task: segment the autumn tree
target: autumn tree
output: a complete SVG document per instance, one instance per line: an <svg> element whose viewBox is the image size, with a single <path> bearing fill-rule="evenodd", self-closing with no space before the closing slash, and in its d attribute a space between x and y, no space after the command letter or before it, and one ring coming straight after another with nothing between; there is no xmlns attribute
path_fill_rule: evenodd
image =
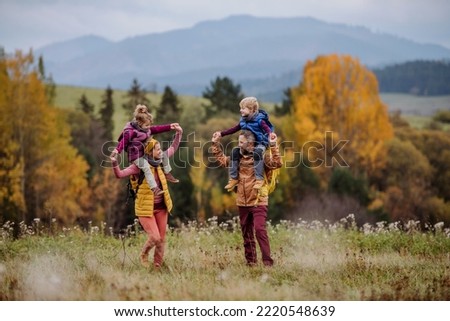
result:
<svg viewBox="0 0 450 321"><path fill-rule="evenodd" d="M86 174L88 167L84 160L70 143L70 136L69 129L61 112L48 104L45 85L40 78L38 71L31 53L23 54L18 50L14 57L5 57L0 60L0 110L2 114L0 125L0 136L2 143L0 150L0 180L2 184L0 202L2 217L6 214L15 221L23 220L28 223L35 218L56 219L64 223L73 223L80 217L84 215L82 208L82 199L87 187Z"/></svg>
<svg viewBox="0 0 450 321"><path fill-rule="evenodd" d="M245 97L241 89L241 85L232 83L234 82L229 77L218 77L213 81L211 81L210 86L206 88L202 94L203 98L208 99L210 104L205 105L206 115L207 119L216 114L223 111L229 111L235 113L239 110L239 102Z"/></svg>
<svg viewBox="0 0 450 321"><path fill-rule="evenodd" d="M322 178L322 182L326 184L332 167L339 166L348 166L354 175L366 174L370 175L376 169L384 166L386 157L385 142L393 137L393 130L388 118L387 108L379 98L377 81L373 73L360 64L358 60L349 56L328 55L319 57L313 61L308 61L305 66L301 84L292 90L293 108L292 120L296 131L297 141L303 148L304 156L314 161L312 165L316 168Z"/></svg>
<svg viewBox="0 0 450 321"><path fill-rule="evenodd" d="M425 201L431 197L430 185L433 171L428 160L411 142L401 140L396 138L387 143L387 166L384 168L379 176L384 186L379 186L383 196L384 208L389 214L391 220L395 221L399 220L404 221L410 219L419 220L426 223L430 218L424 216Z"/></svg>

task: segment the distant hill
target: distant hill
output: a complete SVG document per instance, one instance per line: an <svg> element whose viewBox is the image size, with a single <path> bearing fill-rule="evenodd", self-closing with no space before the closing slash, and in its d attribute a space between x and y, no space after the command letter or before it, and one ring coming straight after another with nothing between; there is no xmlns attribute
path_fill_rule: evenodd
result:
<svg viewBox="0 0 450 321"><path fill-rule="evenodd" d="M305 62L314 59L319 55L334 53L349 54L360 59L362 63L370 67L382 67L386 65L419 59L432 60L450 58L450 50L441 46L430 44L421 44L402 38L387 34L375 33L366 28L339 24L333 24L306 17L290 18L264 18L240 15L232 16L222 20L202 22L190 28L160 33L155 33L129 38L119 42L112 42L96 36L88 36L50 45L36 50L37 55L43 55L47 70L58 84L105 88L108 84L117 89L128 89L134 77L147 87L160 89L168 84L180 94L199 95L215 76L227 76L241 84L245 93L259 96L271 101L280 101L285 88L296 84L300 81L301 71Z"/></svg>
<svg viewBox="0 0 450 321"><path fill-rule="evenodd" d="M450 95L450 60L445 61L413 61L384 67L384 68L373 70L377 77L379 84L380 91L384 92L407 93L424 96Z"/></svg>

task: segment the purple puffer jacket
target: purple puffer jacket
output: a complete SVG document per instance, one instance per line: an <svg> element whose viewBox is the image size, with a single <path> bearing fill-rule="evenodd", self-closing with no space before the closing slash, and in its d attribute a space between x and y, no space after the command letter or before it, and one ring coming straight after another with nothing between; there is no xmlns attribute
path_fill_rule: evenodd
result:
<svg viewBox="0 0 450 321"><path fill-rule="evenodd" d="M119 137L119 143L116 149L119 154L124 150L126 150L128 157L129 162L132 162L138 158L143 157L144 153L145 144L148 138L153 134L171 131L170 124L162 125L151 126L150 129L143 129L138 126L136 122L127 123Z"/></svg>

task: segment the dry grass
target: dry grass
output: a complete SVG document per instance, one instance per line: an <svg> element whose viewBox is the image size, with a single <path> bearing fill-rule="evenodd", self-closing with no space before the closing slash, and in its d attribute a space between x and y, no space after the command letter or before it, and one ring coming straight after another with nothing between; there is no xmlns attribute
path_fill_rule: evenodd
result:
<svg viewBox="0 0 450 321"><path fill-rule="evenodd" d="M138 264L138 256L145 237L137 226L132 226L124 238L108 236L107 229L91 227L87 232L77 228L60 230L54 227L46 229L38 226L23 227L20 239L12 240L7 223L1 230L2 236L0 247L0 300L239 300L268 300L273 301L296 300L450 300L450 232L439 225L425 232L417 231L415 223L402 229L395 225L380 224L357 229L349 216L346 221L334 224L314 222L283 222L269 227L272 250L276 265L270 269L262 266L250 268L245 265L240 232L235 220L224 225L211 220L207 226L198 227L194 222L188 226L170 232L167 237L165 264L161 270L145 269Z"/></svg>

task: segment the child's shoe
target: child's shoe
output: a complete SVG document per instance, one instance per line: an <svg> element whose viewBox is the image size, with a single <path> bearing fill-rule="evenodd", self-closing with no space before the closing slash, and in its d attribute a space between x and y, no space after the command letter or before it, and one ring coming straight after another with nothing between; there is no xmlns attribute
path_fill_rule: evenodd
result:
<svg viewBox="0 0 450 321"><path fill-rule="evenodd" d="M166 180L169 182L174 183L179 183L179 180L177 179L169 172L170 173L165 173Z"/></svg>
<svg viewBox="0 0 450 321"><path fill-rule="evenodd" d="M159 188L160 187L156 187L152 189L152 191L154 194L155 195L160 195L164 194L164 191Z"/></svg>
<svg viewBox="0 0 450 321"><path fill-rule="evenodd" d="M224 188L228 190L230 190L234 188L239 182L237 179L230 179L228 183Z"/></svg>
<svg viewBox="0 0 450 321"><path fill-rule="evenodd" d="M258 190L261 189L262 185L263 187L264 181L263 179L257 179L253 187L253 188Z"/></svg>

